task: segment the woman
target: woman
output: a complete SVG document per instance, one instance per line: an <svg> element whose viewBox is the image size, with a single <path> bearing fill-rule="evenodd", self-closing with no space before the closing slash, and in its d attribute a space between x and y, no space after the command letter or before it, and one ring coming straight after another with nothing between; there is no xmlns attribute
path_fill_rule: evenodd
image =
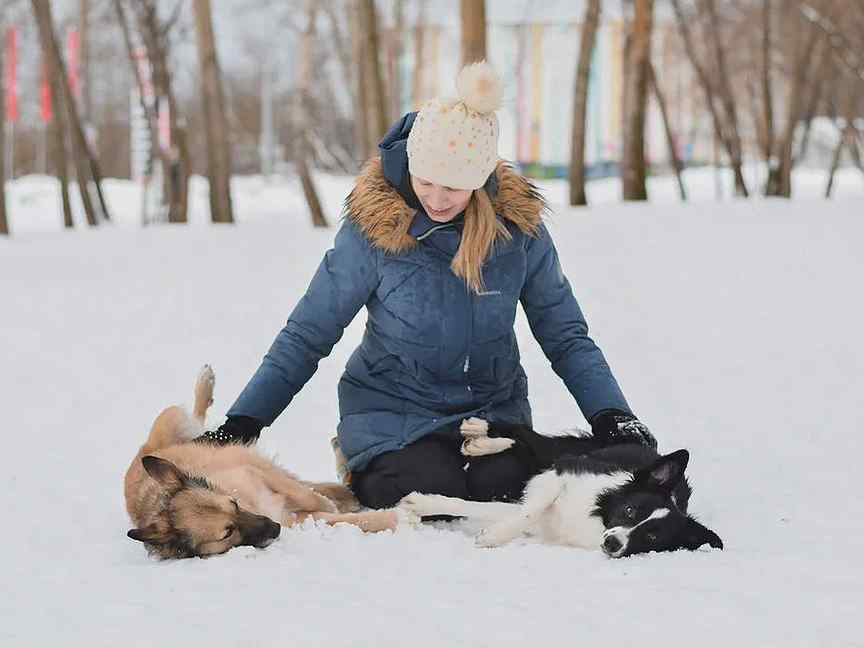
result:
<svg viewBox="0 0 864 648"><path fill-rule="evenodd" d="M255 441L263 427L271 424L304 385L363 306L369 315L363 340L348 361L338 388L340 415L338 438L352 475L352 487L361 503L372 508L390 507L409 492L417 491L484 500L518 498L530 475L511 452L465 460L460 453L459 422L470 416L531 425L526 375L521 366L514 328L516 306L521 302L536 339L595 430L611 436L653 444L649 431L634 418L600 350L587 335L587 325L559 264L555 246L540 219L546 205L531 184L497 158L498 123L494 112L500 104L501 83L487 63L466 66L457 78L460 100L432 100L394 125L379 146L381 155L366 166L347 200L345 221L310 285L248 385L230 409L225 424L203 436L213 442Z"/></svg>

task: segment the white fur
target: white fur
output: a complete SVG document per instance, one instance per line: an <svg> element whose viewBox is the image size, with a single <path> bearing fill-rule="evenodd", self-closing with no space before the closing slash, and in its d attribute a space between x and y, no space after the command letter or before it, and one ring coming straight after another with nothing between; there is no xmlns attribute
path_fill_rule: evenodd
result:
<svg viewBox="0 0 864 648"><path fill-rule="evenodd" d="M503 545L526 532L545 543L575 546L593 550L601 547L605 530L601 519L593 514L597 498L604 491L619 487L632 479L632 474L622 471L610 475L585 473L559 475L552 469L530 479L521 504L472 502L444 496L413 493L403 498L399 505L418 515L437 515L441 514L463 516L493 523L476 540L480 546L491 547Z"/></svg>
<svg viewBox="0 0 864 648"><path fill-rule="evenodd" d="M604 541L608 537L613 536L618 540L621 546L616 552L608 554L612 557L619 557L627 550L627 546L629 542L629 538L632 532L650 520L661 519L667 516L671 511L667 508L660 508L653 511L646 519L634 526L629 528L625 527L614 527L606 530L603 536Z"/></svg>

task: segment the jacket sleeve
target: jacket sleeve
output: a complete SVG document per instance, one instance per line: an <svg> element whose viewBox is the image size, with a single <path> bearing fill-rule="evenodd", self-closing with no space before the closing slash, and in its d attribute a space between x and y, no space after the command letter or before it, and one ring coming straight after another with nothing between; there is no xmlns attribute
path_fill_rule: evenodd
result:
<svg viewBox="0 0 864 648"><path fill-rule="evenodd" d="M355 224L346 219L336 237L333 248L326 253L305 294L293 310L285 326L277 336L258 369L228 412L228 416L249 416L268 426L276 419L315 372L321 358L326 357L341 337L345 328L368 300L377 285L377 253Z"/></svg>
<svg viewBox="0 0 864 648"><path fill-rule="evenodd" d="M601 351L589 336L587 323L574 296L569 282L562 271L555 246L547 229L541 225L537 238L529 238L527 245L527 272L520 298L532 331L555 372L561 377L588 421L601 410L613 409L631 413L630 409Z"/></svg>

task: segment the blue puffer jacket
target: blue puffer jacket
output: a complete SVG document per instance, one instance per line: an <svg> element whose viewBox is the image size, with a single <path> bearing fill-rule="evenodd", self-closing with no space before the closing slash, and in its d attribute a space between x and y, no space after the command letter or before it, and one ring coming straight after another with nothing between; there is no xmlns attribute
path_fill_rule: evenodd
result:
<svg viewBox="0 0 864 648"><path fill-rule="evenodd" d="M513 236L511 241L499 242L482 269L486 292L475 294L449 268L461 238L462 217L443 225L426 217L410 188L405 142L414 118L412 113L399 121L381 143L381 159L368 163L346 203L346 217L331 249L327 252L308 289L228 415L250 416L269 426L304 385L362 307L366 307L368 317L363 341L350 357L338 387L340 418L338 436L350 470L362 470L374 456L398 449L430 433L458 435L456 423L468 416L480 415L488 419L531 424L526 375L521 366L514 328L517 304L521 302L536 339L588 419L602 409L630 410L601 352L588 335L587 325L560 266L555 247L541 220L544 204L532 185L504 164L500 164L487 186L499 217Z"/></svg>

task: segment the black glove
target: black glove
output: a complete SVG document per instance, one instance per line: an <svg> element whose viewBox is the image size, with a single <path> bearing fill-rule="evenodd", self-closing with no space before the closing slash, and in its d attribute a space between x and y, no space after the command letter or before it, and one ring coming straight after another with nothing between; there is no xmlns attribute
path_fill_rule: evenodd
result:
<svg viewBox="0 0 864 648"><path fill-rule="evenodd" d="M257 441L263 426L258 420L245 416L229 416L223 424L213 431L206 431L191 441L198 443L208 443L214 445L225 445L233 443L246 444L253 444Z"/></svg>
<svg viewBox="0 0 864 648"><path fill-rule="evenodd" d="M637 443L656 450L658 443L647 427L631 414L617 410L603 410L593 416L590 422L592 429L592 433L594 437L611 445L621 443Z"/></svg>

